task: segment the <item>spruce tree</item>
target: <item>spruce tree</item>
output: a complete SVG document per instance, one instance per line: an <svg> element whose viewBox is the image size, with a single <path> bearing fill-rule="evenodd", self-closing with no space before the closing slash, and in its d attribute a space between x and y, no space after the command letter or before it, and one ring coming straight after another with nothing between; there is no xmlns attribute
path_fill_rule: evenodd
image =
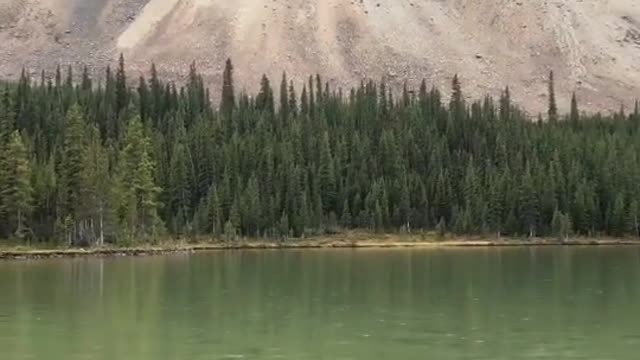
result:
<svg viewBox="0 0 640 360"><path fill-rule="evenodd" d="M145 124L151 113L151 109L149 89L146 82L145 78L141 75L139 79L139 84L137 89L138 95L139 109L139 113L141 119Z"/></svg>
<svg viewBox="0 0 640 360"><path fill-rule="evenodd" d="M333 159L329 142L329 137L327 132L325 132L320 143L320 162L318 174L320 182L320 190L323 208L327 213L334 208L337 194L336 193L335 172L333 164Z"/></svg>
<svg viewBox="0 0 640 360"><path fill-rule="evenodd" d="M10 175L9 160L9 145L15 127L14 123L13 106L8 87L4 87L0 93L0 189L7 185L8 178ZM3 235L7 235L11 233L11 231L7 225L8 224L7 215L4 210L5 206L9 206L11 204L5 204L6 200L0 195L0 239Z"/></svg>
<svg viewBox="0 0 640 360"><path fill-rule="evenodd" d="M192 156L189 148L184 143L185 139L176 139L173 149L170 164L170 175L168 192L170 192L171 200L170 206L173 214L177 214L180 210L184 217L180 219L177 224L180 228L172 230L182 229L186 222L192 215L192 201L195 188L195 173Z"/></svg>
<svg viewBox="0 0 640 360"><path fill-rule="evenodd" d="M118 166L115 191L115 203L122 233L121 239L127 241L140 240L158 234L162 227L157 211L159 206L158 195L161 190L155 183L153 176L155 163L151 157L151 150L148 137L146 137L139 117L135 117L129 121L125 135L123 145L118 158Z"/></svg>
<svg viewBox="0 0 640 360"><path fill-rule="evenodd" d="M347 199L345 199L343 203L340 221L341 226L345 228L349 228L352 225L352 221L351 212L349 208L349 203Z"/></svg>
<svg viewBox="0 0 640 360"><path fill-rule="evenodd" d="M261 111L269 115L273 116L274 112L274 102L273 91L270 85L270 82L266 75L263 74L261 81L260 90L256 98L256 108Z"/></svg>
<svg viewBox="0 0 640 360"><path fill-rule="evenodd" d="M280 108L279 110L283 125L285 125L289 117L289 102L287 77L285 72L283 72L280 87Z"/></svg>
<svg viewBox="0 0 640 360"><path fill-rule="evenodd" d="M260 195L258 187L258 181L255 175L250 178L243 194L241 215L242 217L242 226L244 233L253 236L259 235L260 227L261 209L260 204Z"/></svg>
<svg viewBox="0 0 640 360"><path fill-rule="evenodd" d="M640 236L640 209L638 204L638 200L634 199L630 203L627 209L625 221L625 233L629 234L634 237Z"/></svg>
<svg viewBox="0 0 640 360"><path fill-rule="evenodd" d="M444 217L441 217L438 222L435 228L437 234L439 238L443 238L447 232L446 221Z"/></svg>
<svg viewBox="0 0 640 360"><path fill-rule="evenodd" d="M555 95L554 72L550 71L549 75L548 84L548 118L550 122L554 122L558 120L558 112Z"/></svg>
<svg viewBox="0 0 640 360"><path fill-rule="evenodd" d="M225 67L223 74L223 80L221 102L220 109L222 114L228 117L231 116L236 105L235 102L235 93L233 79L233 66L230 58L226 60Z"/></svg>
<svg viewBox="0 0 640 360"><path fill-rule="evenodd" d="M402 103L403 107L407 108L410 104L410 98L406 80L403 85L402 99Z"/></svg>
<svg viewBox="0 0 640 360"><path fill-rule="evenodd" d="M339 221L342 226L377 229L435 230L449 223L454 231L477 233L489 230L495 234L556 236L562 228L585 235L609 234L619 236L637 236L637 195L640 191L640 144L636 141L638 114L593 115L579 112L575 98L567 122L535 123L512 99L507 87L496 106L491 96L466 104L458 78L452 84L451 103L445 105L437 87L428 91L423 81L416 102L405 88L401 99L394 100L386 83L363 82L343 97L341 89L333 89L317 75L304 82L300 98L289 79L282 81L278 109L274 109L273 92L265 76L256 98L246 93L216 110L211 107L201 74L191 65L185 85L162 80L154 65L148 83L141 77L135 90L126 86L123 60L117 74L110 71L93 85L86 70L76 86L72 74L59 71L51 81L44 74L39 84L32 84L26 70L16 83L1 84L0 98L0 188L7 188L10 140L18 129L32 169L32 212L24 218L38 240L65 239L74 245L91 245L105 242L144 240L163 229L162 223L169 224L170 235L224 233L224 224L233 236L299 236L333 230ZM14 235L16 226L5 212L0 220L0 238ZM231 76L223 76L223 91L232 87ZM13 205L0 196L0 209ZM226 73L231 75L230 61Z"/></svg>
<svg viewBox="0 0 640 360"><path fill-rule="evenodd" d="M85 239L88 243L100 246L104 245L105 241L106 231L111 213L110 193L112 186L111 177L109 171L109 163L107 149L102 145L99 130L95 127L90 127L87 132L88 141L81 159L82 163L79 175L79 195L82 199L77 216L83 221Z"/></svg>
<svg viewBox="0 0 640 360"><path fill-rule="evenodd" d="M530 238L536 236L538 222L539 218L538 199L534 186L531 170L527 167L521 181L518 196L518 213L520 218L522 231L526 232Z"/></svg>
<svg viewBox="0 0 640 360"><path fill-rule="evenodd" d="M308 84L308 88L309 108L309 114L313 119L315 112L315 108L316 108L315 104L316 100L314 94L314 86L313 77L309 75Z"/></svg>
<svg viewBox="0 0 640 360"><path fill-rule="evenodd" d="M576 124L579 120L579 113L577 101L575 91L572 95L571 104L570 117L570 121L574 124Z"/></svg>
<svg viewBox="0 0 640 360"><path fill-rule="evenodd" d="M298 112L297 98L293 82L292 80L289 85L288 94L289 98L288 99L288 108L292 116L292 117L296 117Z"/></svg>
<svg viewBox="0 0 640 360"><path fill-rule="evenodd" d="M301 101L301 106L300 110L302 114L307 115L309 114L309 106L306 88L306 85L304 85L302 90L300 103Z"/></svg>
<svg viewBox="0 0 640 360"><path fill-rule="evenodd" d="M430 115L428 113L428 109L429 101L427 92L426 81L427 80L423 79L420 86L418 100L419 98L420 107L423 113L423 117L424 116Z"/></svg>
<svg viewBox="0 0 640 360"><path fill-rule="evenodd" d="M558 240L562 241L566 241L571 231L572 225L568 214L564 214L556 208L553 214L552 223L551 222L552 229L552 233L556 236Z"/></svg>
<svg viewBox="0 0 640 360"><path fill-rule="evenodd" d="M504 91L501 97L500 102L500 119L503 121L509 121L511 116L511 96L509 87L507 86Z"/></svg>
<svg viewBox="0 0 640 360"><path fill-rule="evenodd" d="M209 192L209 209L208 213L210 220L210 232L215 236L221 235L224 230L222 227L223 221L223 216L221 204L217 189L213 184Z"/></svg>
<svg viewBox="0 0 640 360"><path fill-rule="evenodd" d="M126 75L124 55L121 52L119 59L118 68L115 81L115 108L116 114L120 115L120 113L128 107L129 101L129 93L127 85L127 79Z"/></svg>
<svg viewBox="0 0 640 360"><path fill-rule="evenodd" d="M31 166L27 150L18 131L14 131L11 135L8 143L6 147L6 153L0 166L3 170L4 175L0 187L0 195L2 207L0 210L7 222L6 226L8 227L10 233L21 239L28 235L28 220L33 208L32 200L33 198L33 189L31 183Z"/></svg>
<svg viewBox="0 0 640 360"><path fill-rule="evenodd" d="M58 218L66 227L62 230L69 245L79 243L80 237L78 226L81 216L81 211L83 204L83 199L81 193L82 186L81 181L81 174L83 170L83 156L85 156L86 146L86 123L84 119L79 105L74 104L70 109L66 117L64 136L60 162L57 171L59 175L58 184L59 195L58 196Z"/></svg>
<svg viewBox="0 0 640 360"><path fill-rule="evenodd" d="M452 80L452 93L450 103L450 110L454 119L461 122L464 118L465 106L460 82L457 73Z"/></svg>

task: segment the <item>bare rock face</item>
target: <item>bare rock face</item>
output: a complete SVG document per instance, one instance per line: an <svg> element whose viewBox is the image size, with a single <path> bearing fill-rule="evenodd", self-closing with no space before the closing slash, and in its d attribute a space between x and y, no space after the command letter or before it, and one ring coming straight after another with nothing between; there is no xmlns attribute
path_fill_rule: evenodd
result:
<svg viewBox="0 0 640 360"><path fill-rule="evenodd" d="M161 73L179 81L186 73L190 63L195 60L216 94L224 61L228 56L234 60L239 87L254 91L263 72L276 80L283 71L300 84L308 74L319 73L336 86L351 86L365 78L384 79L397 87L406 80L411 87L416 87L423 78L446 91L453 74L459 74L466 96L476 98L486 93L497 94L509 84L514 99L533 113L544 110L546 103L546 78L550 69L555 71L559 107L566 110L573 90L578 94L583 110L618 110L621 103L630 104L640 93L640 4L633 0L548 0L544 1L494 0L288 0L0 0L0 77L15 77L24 65L35 72L61 65L86 65L99 69L123 52L132 73L147 72L151 60L156 63Z"/></svg>

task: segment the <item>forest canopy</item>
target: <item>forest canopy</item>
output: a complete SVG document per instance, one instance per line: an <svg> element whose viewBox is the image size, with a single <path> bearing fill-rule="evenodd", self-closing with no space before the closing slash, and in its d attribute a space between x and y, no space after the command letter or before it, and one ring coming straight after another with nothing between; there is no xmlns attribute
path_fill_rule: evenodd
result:
<svg viewBox="0 0 640 360"><path fill-rule="evenodd" d="M322 81L321 75L312 76L303 84L295 84L283 74L276 94L269 78L263 75L257 95L234 91L232 62L225 65L220 103L214 104L194 64L183 87L160 78L153 64L148 77L128 78L122 56L115 72L108 66L100 80L92 79L87 69L76 75L70 68L33 82L24 70L19 80L0 85L0 239L43 241L74 245L147 242L162 237L200 236L233 241L242 236L275 238L298 237L355 228L379 231L408 231L431 230L502 236L639 235L640 147L638 102L629 115L623 110L607 116L582 114L574 95L570 114L558 115L552 73L549 82L549 110L544 118L533 119L512 102L507 87L497 101L488 96L474 102L465 99L458 76L453 79L450 99L446 100L437 88L431 88L423 81L419 89L394 94L384 82L366 81L345 92Z"/></svg>

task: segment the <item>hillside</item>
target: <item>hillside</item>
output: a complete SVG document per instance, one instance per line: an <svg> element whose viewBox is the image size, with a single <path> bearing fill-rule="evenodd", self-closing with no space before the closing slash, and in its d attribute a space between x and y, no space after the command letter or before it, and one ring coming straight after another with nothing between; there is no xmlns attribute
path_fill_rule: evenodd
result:
<svg viewBox="0 0 640 360"><path fill-rule="evenodd" d="M551 68L556 72L558 99L561 110L567 110L571 92L576 91L585 110L618 109L622 100L629 104L640 92L640 4L631 0L554 0L536 1L514 0L396 0L390 1L352 0L94 0L0 0L0 77L16 77L23 65L36 73L41 68L52 68L57 64L86 64L98 68L115 59L120 52L125 52L131 72L147 71L150 61L155 61L162 73L179 80L193 59L216 91L224 59L233 58L239 83L252 91L262 73L266 73L276 80L284 69L298 81L308 74L320 72L336 85L351 85L365 77L382 78L398 85L406 79L414 87L423 77L446 90L453 74L460 73L466 95L475 96L497 92L507 84L511 86L514 99L534 112L543 110L546 102L545 76Z"/></svg>

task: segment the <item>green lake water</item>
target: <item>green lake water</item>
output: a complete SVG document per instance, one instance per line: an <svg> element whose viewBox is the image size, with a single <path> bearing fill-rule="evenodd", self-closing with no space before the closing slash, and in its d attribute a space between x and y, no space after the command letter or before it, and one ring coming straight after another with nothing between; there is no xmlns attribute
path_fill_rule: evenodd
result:
<svg viewBox="0 0 640 360"><path fill-rule="evenodd" d="M58 360L261 359L322 360L409 359L589 359L636 360L640 358L640 247L548 247L544 248L511 248L412 250L342 250L232 251L136 258L95 258L0 262L0 360L35 359Z"/></svg>

